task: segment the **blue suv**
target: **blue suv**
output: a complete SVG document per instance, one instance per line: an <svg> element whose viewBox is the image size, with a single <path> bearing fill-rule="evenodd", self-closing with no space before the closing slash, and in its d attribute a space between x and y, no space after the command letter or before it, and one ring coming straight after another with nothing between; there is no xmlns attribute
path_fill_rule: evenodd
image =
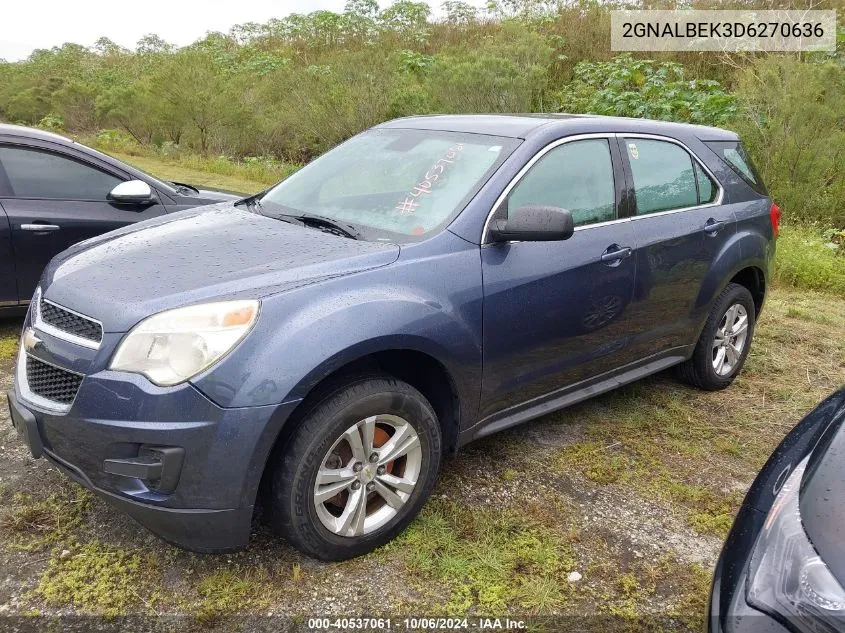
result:
<svg viewBox="0 0 845 633"><path fill-rule="evenodd" d="M587 116L466 116L415 117L387 122L348 140L273 188L245 199L152 219L79 243L53 259L44 272L24 324L14 390L8 394L12 421L31 449L165 539L196 551L216 551L245 546L259 499L276 531L295 546L318 559L337 560L359 555L389 541L413 519L434 487L442 456L469 442L672 366L693 385L712 390L728 387L744 364L767 289L780 216L737 136L724 130L671 123Z"/></svg>

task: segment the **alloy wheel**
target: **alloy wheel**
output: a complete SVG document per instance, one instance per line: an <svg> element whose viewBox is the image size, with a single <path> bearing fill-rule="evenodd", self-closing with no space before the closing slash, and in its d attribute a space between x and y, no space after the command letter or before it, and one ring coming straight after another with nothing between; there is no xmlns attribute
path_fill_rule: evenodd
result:
<svg viewBox="0 0 845 633"><path fill-rule="evenodd" d="M713 341L712 354L712 362L715 373L720 376L727 376L731 374L740 362L748 337L748 314L746 308L738 302L730 306L721 320Z"/></svg>
<svg viewBox="0 0 845 633"><path fill-rule="evenodd" d="M313 501L318 517L324 527L339 536L354 537L371 533L390 522L407 502L415 488L422 468L422 451L418 434L410 423L402 417L389 414L379 414L362 419L351 426L337 439L322 460L314 484Z"/></svg>

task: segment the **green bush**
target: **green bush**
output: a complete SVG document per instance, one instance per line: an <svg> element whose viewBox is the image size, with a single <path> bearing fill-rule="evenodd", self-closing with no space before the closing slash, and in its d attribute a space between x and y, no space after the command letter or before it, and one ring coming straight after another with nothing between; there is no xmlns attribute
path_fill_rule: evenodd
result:
<svg viewBox="0 0 845 633"><path fill-rule="evenodd" d="M734 123L734 127L741 135L761 172L772 195L790 220L819 223L825 226L845 228L845 127L845 70L834 62L820 63L803 62L787 56L766 56L758 59L740 75L737 91L743 113Z"/></svg>
<svg viewBox="0 0 845 633"><path fill-rule="evenodd" d="M500 34L474 46L472 50L461 47L437 56L429 72L425 85L436 110L449 113L520 112L535 111L548 78L548 68L552 50L542 36L517 24L509 24Z"/></svg>
<svg viewBox="0 0 845 633"><path fill-rule="evenodd" d="M341 53L324 58L325 64L281 70L269 76L267 82L255 89L255 111L259 112L257 132L261 139L250 144L256 154L272 153L283 157L290 162L305 162L351 136L386 119L399 74L395 60L391 57L374 57L367 51Z"/></svg>
<svg viewBox="0 0 845 633"><path fill-rule="evenodd" d="M686 79L683 65L673 62L634 59L630 54L623 54L609 61L581 62L575 66L575 79L554 94L558 111L647 118L720 126L735 117L737 113L736 99L715 80Z"/></svg>
<svg viewBox="0 0 845 633"><path fill-rule="evenodd" d="M143 152L142 146L133 138L127 133L121 130L113 129L104 129L99 131L93 139L83 139L84 142L107 153L139 154Z"/></svg>
<svg viewBox="0 0 845 633"><path fill-rule="evenodd" d="M197 156L270 157L299 165L366 128L397 116L434 113L560 111L655 118L731 127L742 134L773 195L790 220L845 228L845 181L839 168L845 159L845 41L840 37L838 52L798 55L721 55L694 53L655 53L652 60L628 54L614 56L606 36L614 3L582 2L554 4L532 0L495 0L484 11L458 0L443 4L444 20L433 20L426 3L404 0L382 7L374 0L349 0L343 12L320 11L234 26L229 33L211 33L188 47L174 47L152 34L141 39L133 52L103 38L90 48L71 43L35 51L26 61L0 64L0 119L66 130L89 138L99 134L97 145L107 151L143 156L151 151L170 160L198 161ZM209 159L213 169L230 169Z"/></svg>
<svg viewBox="0 0 845 633"><path fill-rule="evenodd" d="M826 292L845 297L845 240L841 231L821 230L816 227L788 224L781 226L781 232L777 244L775 264L775 277L778 282L802 288Z"/></svg>

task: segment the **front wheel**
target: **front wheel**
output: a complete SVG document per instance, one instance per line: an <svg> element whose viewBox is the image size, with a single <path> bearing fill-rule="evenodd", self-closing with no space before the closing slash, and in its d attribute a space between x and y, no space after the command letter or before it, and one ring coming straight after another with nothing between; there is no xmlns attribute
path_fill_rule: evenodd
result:
<svg viewBox="0 0 845 633"><path fill-rule="evenodd" d="M756 311L753 299L747 288L738 284L730 283L716 300L698 341L692 357L678 367L679 374L685 381L699 388L710 391L723 389L730 385L743 366L750 348L755 327Z"/></svg>
<svg viewBox="0 0 845 633"><path fill-rule="evenodd" d="M389 378L375 378L354 383L336 392L313 409L298 428L273 473L271 492L271 516L275 530L301 551L323 560L343 560L369 552L391 540L415 517L430 494L439 470L441 451L441 433L435 412L423 395L407 383Z"/></svg>

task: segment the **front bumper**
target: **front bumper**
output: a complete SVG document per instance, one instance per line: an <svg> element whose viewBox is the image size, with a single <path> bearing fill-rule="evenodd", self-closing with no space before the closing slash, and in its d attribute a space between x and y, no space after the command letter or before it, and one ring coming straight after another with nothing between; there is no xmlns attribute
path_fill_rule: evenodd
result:
<svg viewBox="0 0 845 633"><path fill-rule="evenodd" d="M217 406L190 384L161 389L140 376L107 371L84 377L72 406L65 414L43 410L21 396L19 388L7 393L13 423L35 458L43 455L68 476L88 488L167 541L192 550L207 552L235 549L247 544L258 484L275 437L295 404L228 409ZM158 460L163 463L155 471L143 465Z"/></svg>

